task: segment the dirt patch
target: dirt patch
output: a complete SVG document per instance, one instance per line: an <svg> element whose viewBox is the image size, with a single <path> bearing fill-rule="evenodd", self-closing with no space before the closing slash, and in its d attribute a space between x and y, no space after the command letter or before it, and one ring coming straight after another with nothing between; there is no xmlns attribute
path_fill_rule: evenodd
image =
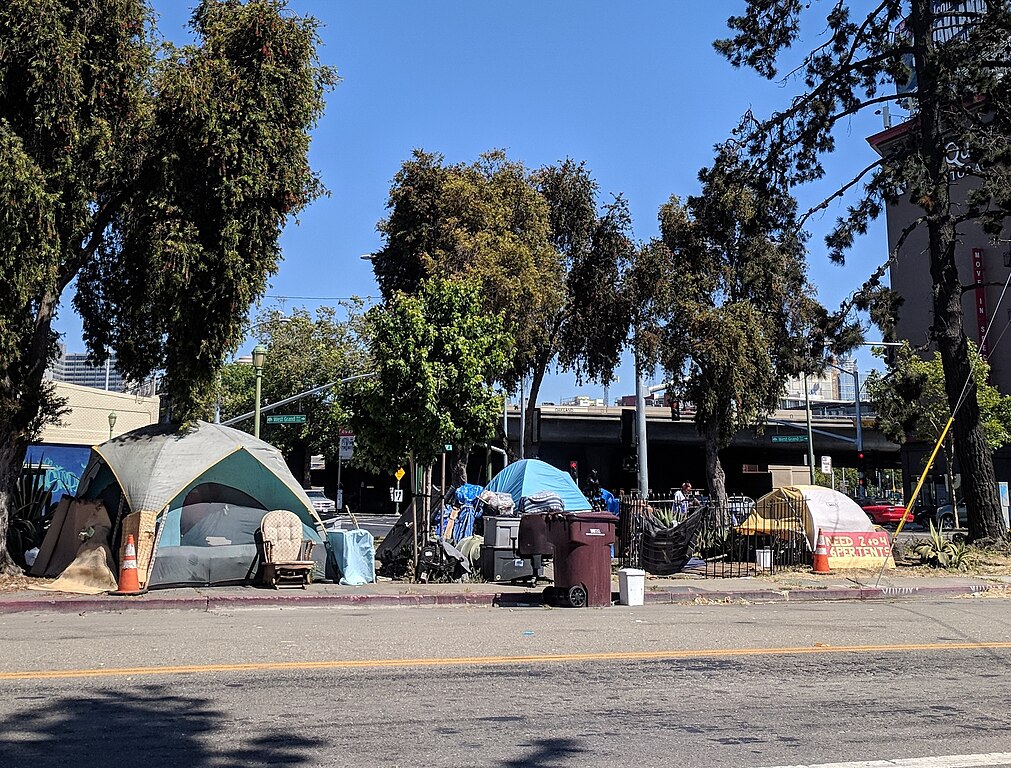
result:
<svg viewBox="0 0 1011 768"><path fill-rule="evenodd" d="M6 574L0 573L0 592L12 592L26 590L31 583L39 583L40 579L31 579L23 574Z"/></svg>

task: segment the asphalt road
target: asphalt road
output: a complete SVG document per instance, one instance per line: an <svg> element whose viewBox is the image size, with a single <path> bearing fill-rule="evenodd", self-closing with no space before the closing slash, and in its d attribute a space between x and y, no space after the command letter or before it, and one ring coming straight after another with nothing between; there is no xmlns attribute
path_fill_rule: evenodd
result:
<svg viewBox="0 0 1011 768"><path fill-rule="evenodd" d="M234 766L787 766L853 763L860 768L1011 765L1011 714L1007 703L1011 650L1011 601L980 598L933 602L680 606L588 610L524 609L257 610L205 613L131 611L120 614L0 616L0 765L30 768L132 765L144 768Z"/></svg>

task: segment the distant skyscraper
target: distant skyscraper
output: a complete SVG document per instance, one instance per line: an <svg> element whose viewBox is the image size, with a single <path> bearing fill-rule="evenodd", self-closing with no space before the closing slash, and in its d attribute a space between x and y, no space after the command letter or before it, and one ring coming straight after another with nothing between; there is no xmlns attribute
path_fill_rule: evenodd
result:
<svg viewBox="0 0 1011 768"><path fill-rule="evenodd" d="M116 368L116 358L113 353L103 366L94 366L89 364L85 353L68 353L61 343L59 356L52 363L47 372L48 379L83 386L118 392L127 392L127 384Z"/></svg>
<svg viewBox="0 0 1011 768"><path fill-rule="evenodd" d="M855 359L851 358L842 358L835 363L846 372L839 372L838 378L839 400L843 401L852 402L856 400L855 379L854 374L857 369L857 363Z"/></svg>

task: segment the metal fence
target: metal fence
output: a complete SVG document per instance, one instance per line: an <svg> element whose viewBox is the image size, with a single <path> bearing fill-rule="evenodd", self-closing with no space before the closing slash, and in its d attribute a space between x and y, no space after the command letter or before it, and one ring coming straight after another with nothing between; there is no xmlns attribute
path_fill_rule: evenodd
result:
<svg viewBox="0 0 1011 768"><path fill-rule="evenodd" d="M779 500L763 507L761 516L752 516L754 507L749 503L737 503L722 507L709 503L684 510L670 497L621 496L615 555L621 566L641 568L652 574L662 576L682 572L714 578L727 578L774 573L782 569L811 565L812 553L804 529L803 512L791 500Z"/></svg>

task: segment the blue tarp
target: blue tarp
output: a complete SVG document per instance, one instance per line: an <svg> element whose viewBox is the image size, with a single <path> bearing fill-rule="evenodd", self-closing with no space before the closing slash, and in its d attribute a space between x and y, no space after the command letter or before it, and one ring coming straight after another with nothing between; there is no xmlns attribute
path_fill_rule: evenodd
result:
<svg viewBox="0 0 1011 768"><path fill-rule="evenodd" d="M481 514L475 511L474 501L484 488L474 484L465 484L457 488L455 495L459 510L455 519L452 530L447 530L453 509L450 505L444 506L441 512L437 511L433 522L436 535L448 541L457 542L473 534L474 520Z"/></svg>
<svg viewBox="0 0 1011 768"><path fill-rule="evenodd" d="M361 585L375 582L375 549L373 535L364 529L327 531L328 539L340 577L339 583L343 585Z"/></svg>
<svg viewBox="0 0 1011 768"><path fill-rule="evenodd" d="M528 459L515 462L507 466L492 479L485 488L489 490L509 493L518 507L522 497L543 491L553 492L561 498L566 512L591 510L591 505L568 473L537 459Z"/></svg>
<svg viewBox="0 0 1011 768"><path fill-rule="evenodd" d="M606 511L616 516L619 516L620 510L620 500L604 488L600 490L601 498L604 503Z"/></svg>
<svg viewBox="0 0 1011 768"><path fill-rule="evenodd" d="M473 505L474 501L484 488L475 484L465 484L458 487L455 493L458 504L462 506L468 504Z"/></svg>

